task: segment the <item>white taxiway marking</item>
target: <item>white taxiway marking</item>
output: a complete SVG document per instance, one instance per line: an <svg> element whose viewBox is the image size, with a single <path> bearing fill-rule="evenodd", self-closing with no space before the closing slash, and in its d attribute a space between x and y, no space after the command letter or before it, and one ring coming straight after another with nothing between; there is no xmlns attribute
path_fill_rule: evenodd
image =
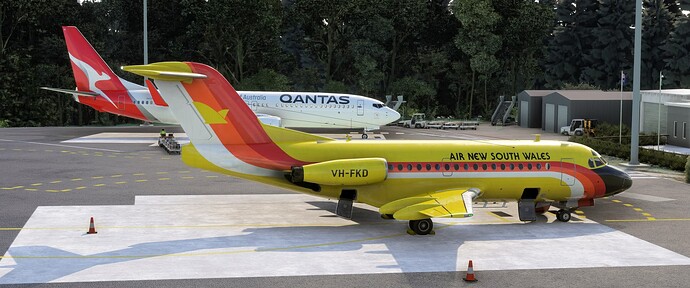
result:
<svg viewBox="0 0 690 288"><path fill-rule="evenodd" d="M0 284L205 278L354 274L448 271L464 271L469 259L473 260L476 270L531 269L676 265L690 265L690 258L586 219L569 223L553 222L554 215L548 213L534 223L525 224L515 219L516 209L514 204L501 207L477 208L475 217L465 219L435 219L436 235L412 236L405 233L406 221L383 220L372 207L356 204L353 221L340 218L325 210L335 208L335 202L304 195L292 194L271 195L178 196L153 196L137 197L134 205L104 206L43 206L37 208L0 261ZM94 217L97 234L86 235L90 216ZM550 250L559 255L557 262L551 257L534 257Z"/></svg>
<svg viewBox="0 0 690 288"><path fill-rule="evenodd" d="M12 142L23 143L41 145L51 146L62 147L70 148L83 149L89 150L104 151L118 153L123 152L123 151L108 149L97 148L85 147L68 145L64 145L48 143L35 142L27 141L9 140L7 139L0 139L0 141Z"/></svg>
<svg viewBox="0 0 690 288"><path fill-rule="evenodd" d="M655 196L626 192L624 193L618 194L617 196L628 198L653 202L658 202L673 201L677 199L674 199Z"/></svg>

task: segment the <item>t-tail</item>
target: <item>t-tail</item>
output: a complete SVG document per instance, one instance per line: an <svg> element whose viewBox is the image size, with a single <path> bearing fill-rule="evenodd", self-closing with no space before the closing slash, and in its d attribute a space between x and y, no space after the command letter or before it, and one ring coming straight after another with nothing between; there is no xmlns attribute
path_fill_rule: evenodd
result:
<svg viewBox="0 0 690 288"><path fill-rule="evenodd" d="M332 141L333 139L264 124L259 121L256 116L226 79L216 70L204 64L185 62L163 62L144 65L128 66L121 68L129 72L154 79L163 99L167 103L192 142L195 151L189 153L199 153L206 159L232 159L228 163L215 163L236 172L267 176L276 172L288 170L293 166L306 164L290 156L280 147L281 143ZM197 166L185 160L186 154L183 149L183 160L193 166Z"/></svg>

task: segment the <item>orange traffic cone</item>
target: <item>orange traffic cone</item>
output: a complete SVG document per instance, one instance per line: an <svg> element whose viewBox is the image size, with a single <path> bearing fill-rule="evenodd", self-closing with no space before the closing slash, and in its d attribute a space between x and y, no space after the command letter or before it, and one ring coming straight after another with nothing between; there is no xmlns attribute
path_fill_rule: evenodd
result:
<svg viewBox="0 0 690 288"><path fill-rule="evenodd" d="M467 271L466 275L463 279L464 281L469 282L476 282L478 281L475 277L473 269L473 265L472 260L469 260L468 268Z"/></svg>
<svg viewBox="0 0 690 288"><path fill-rule="evenodd" d="M95 230L94 219L92 216L90 219L90 224L88 232L85 234L95 234L98 232Z"/></svg>

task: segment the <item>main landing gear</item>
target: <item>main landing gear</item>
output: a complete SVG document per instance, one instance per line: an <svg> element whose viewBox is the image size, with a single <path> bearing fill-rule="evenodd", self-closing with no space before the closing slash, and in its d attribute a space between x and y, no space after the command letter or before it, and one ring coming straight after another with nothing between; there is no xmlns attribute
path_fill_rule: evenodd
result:
<svg viewBox="0 0 690 288"><path fill-rule="evenodd" d="M419 220L410 220L409 223L409 227L414 234L420 235L424 235L433 234L433 223L431 219L423 219Z"/></svg>
<svg viewBox="0 0 690 288"><path fill-rule="evenodd" d="M556 216L557 220L561 221L562 222L567 222L571 220L571 211L567 209L561 209L557 211Z"/></svg>
<svg viewBox="0 0 690 288"><path fill-rule="evenodd" d="M363 138L361 139L368 139L368 135L367 132L369 132L365 129L363 129L363 133L361 137Z"/></svg>

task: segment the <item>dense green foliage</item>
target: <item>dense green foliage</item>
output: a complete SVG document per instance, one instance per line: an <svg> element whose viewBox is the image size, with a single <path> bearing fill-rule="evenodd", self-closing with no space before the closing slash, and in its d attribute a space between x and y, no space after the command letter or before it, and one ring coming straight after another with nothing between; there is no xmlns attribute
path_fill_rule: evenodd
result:
<svg viewBox="0 0 690 288"><path fill-rule="evenodd" d="M406 112L419 111L431 116L473 117L490 115L499 95L513 95L525 89L558 89L568 85L614 89L618 87L621 69L631 76L634 2L625 0L454 0L385 0L358 0L340 1L318 0L171 0L148 2L149 62L177 60L202 62L216 67L238 89L347 92L383 99L384 95L404 95L407 101ZM0 126L79 125L94 123L107 124L132 121L121 117L100 113L76 103L70 97L38 89L42 86L69 88L74 85L60 25L76 25L111 67L143 63L143 17L141 0L103 0L99 1L55 0L0 1ZM642 89L658 89L659 70L664 72L664 88L687 87L690 83L690 18L681 12L690 6L688 0L645 0ZM128 73L116 72L129 80L140 83L142 79Z"/></svg>

